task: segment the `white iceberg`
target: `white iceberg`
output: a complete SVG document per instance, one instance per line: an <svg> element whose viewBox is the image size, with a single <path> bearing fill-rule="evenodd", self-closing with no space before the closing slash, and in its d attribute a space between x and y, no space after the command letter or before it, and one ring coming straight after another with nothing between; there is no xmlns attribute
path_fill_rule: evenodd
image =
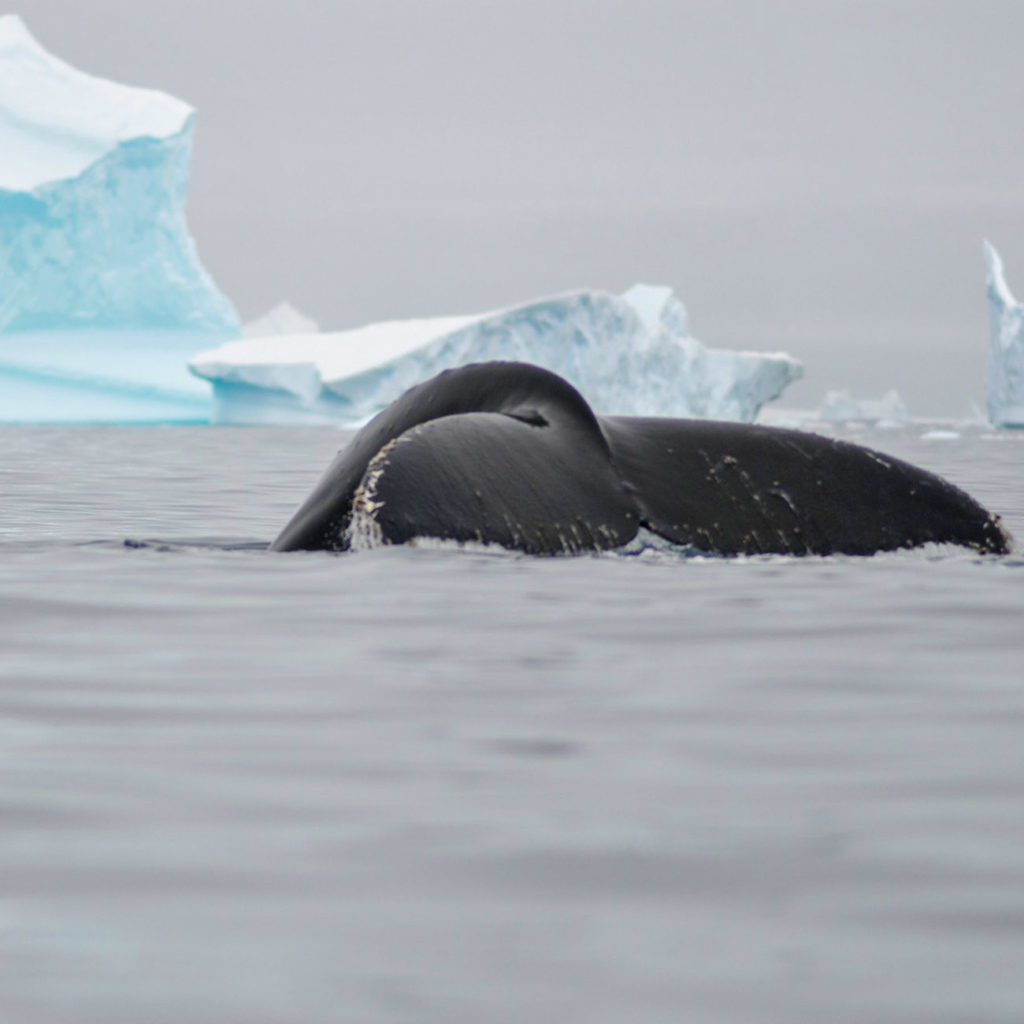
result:
<svg viewBox="0 0 1024 1024"><path fill-rule="evenodd" d="M862 421L871 423L899 425L906 424L910 419L909 413L899 393L895 390L890 390L878 399L855 399L849 391L841 390L828 391L817 413L817 419L826 422Z"/></svg>
<svg viewBox="0 0 1024 1024"><path fill-rule="evenodd" d="M990 422L997 426L1024 427L1024 308L1011 293L1005 279L1002 260L993 246L986 241L987 285L991 324L990 347L987 375L987 408Z"/></svg>
<svg viewBox="0 0 1024 1024"><path fill-rule="evenodd" d="M239 325L235 311L200 264L186 224L184 206L193 129L193 110L186 103L160 92L121 85L80 72L44 51L16 15L0 16L0 240L0 331L96 327L188 329L237 334Z"/></svg>
<svg viewBox="0 0 1024 1024"><path fill-rule="evenodd" d="M319 332L319 324L299 311L287 301L282 301L260 317L243 325L242 334L246 338L273 336L288 334L307 334Z"/></svg>
<svg viewBox="0 0 1024 1024"><path fill-rule="evenodd" d="M600 414L688 416L749 421L803 371L800 363L787 355L711 349L689 335L686 310L669 288L638 285L620 296L600 291L579 291L481 315L384 322L342 332L243 339L200 354L189 363L193 373L214 383L215 419L222 422L361 422L386 406L408 388L447 368L487 360L517 360L541 365L569 379Z"/></svg>

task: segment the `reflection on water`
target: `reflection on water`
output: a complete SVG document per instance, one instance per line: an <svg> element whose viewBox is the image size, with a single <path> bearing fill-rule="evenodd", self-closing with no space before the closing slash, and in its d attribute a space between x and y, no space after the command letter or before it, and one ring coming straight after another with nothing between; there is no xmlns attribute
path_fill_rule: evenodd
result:
<svg viewBox="0 0 1024 1024"><path fill-rule="evenodd" d="M546 559L403 548L349 556L271 554L262 549L313 484L341 439L328 430L83 429L5 429L0 559L0 1022L21 1022L648 1021L1019 1021L1024 1011L1024 701L1021 561L933 551L860 559L685 559L662 554ZM1006 516L1012 532L1024 538L1023 436L922 440L917 432L863 438L949 475Z"/></svg>

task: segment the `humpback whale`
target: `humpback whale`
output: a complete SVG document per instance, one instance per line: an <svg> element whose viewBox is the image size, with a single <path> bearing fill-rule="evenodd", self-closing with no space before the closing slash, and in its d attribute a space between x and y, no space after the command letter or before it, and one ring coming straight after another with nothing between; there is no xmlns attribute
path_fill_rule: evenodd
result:
<svg viewBox="0 0 1024 1024"><path fill-rule="evenodd" d="M959 488L926 470L858 445L801 431L729 422L596 415L579 392L559 376L529 364L492 361L449 370L411 389L367 424L337 456L314 489L270 547L273 551L336 550L405 543L421 538L496 544L532 554L572 553L621 547L643 528L675 544L715 554L868 554L937 542L962 545L982 553L1006 553L1011 542L999 519Z"/></svg>

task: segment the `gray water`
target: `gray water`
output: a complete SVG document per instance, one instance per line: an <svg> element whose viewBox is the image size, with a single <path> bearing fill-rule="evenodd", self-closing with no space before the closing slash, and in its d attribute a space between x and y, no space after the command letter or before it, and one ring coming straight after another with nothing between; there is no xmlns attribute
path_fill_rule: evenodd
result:
<svg viewBox="0 0 1024 1024"><path fill-rule="evenodd" d="M192 428L2 428L0 494L0 1023L355 1022L1013 1022L1024 1017L1024 561L936 549L870 558L685 559L666 554L541 559L444 550L393 549L348 556L272 554L243 544L271 540L340 444L332 430ZM971 430L929 441L919 428L861 433L860 439L945 474L1002 514L1024 540L1024 436Z"/></svg>

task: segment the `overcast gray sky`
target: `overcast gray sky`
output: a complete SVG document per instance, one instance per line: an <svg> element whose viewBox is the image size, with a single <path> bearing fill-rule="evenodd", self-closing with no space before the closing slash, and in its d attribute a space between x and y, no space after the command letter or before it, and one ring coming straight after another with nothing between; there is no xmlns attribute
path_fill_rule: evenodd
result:
<svg viewBox="0 0 1024 1024"><path fill-rule="evenodd" d="M897 386L914 412L961 412L968 397L981 397L987 330L981 239L989 236L1005 257L1011 285L1024 295L1024 1L1011 0L165 0L28 0L15 8L45 47L87 72L172 92L199 110L188 214L204 262L246 318L285 297L330 328L381 318L480 310L585 285L620 290L639 280L673 285L688 307L697 336L714 345L787 348L806 361L808 377L790 396L810 406L830 387L850 386L866 394Z"/></svg>

